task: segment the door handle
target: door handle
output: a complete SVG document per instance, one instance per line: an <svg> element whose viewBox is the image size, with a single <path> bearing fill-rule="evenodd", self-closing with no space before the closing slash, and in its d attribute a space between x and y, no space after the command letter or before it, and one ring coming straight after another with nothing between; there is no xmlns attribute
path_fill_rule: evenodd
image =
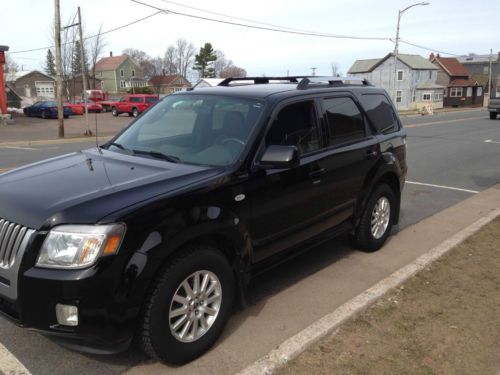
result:
<svg viewBox="0 0 500 375"><path fill-rule="evenodd" d="M370 150L370 149L366 151L366 159L369 160L370 160L378 156L378 151L374 150Z"/></svg>
<svg viewBox="0 0 500 375"><path fill-rule="evenodd" d="M322 169L315 170L310 172L309 176L313 178L317 178L319 177L327 172L327 169L325 168L320 168Z"/></svg>

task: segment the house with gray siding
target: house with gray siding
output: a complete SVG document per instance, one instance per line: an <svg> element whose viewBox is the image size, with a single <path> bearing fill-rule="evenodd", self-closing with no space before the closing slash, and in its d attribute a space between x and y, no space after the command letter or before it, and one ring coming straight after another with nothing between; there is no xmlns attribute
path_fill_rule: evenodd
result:
<svg viewBox="0 0 500 375"><path fill-rule="evenodd" d="M55 98L55 79L37 70L31 71L20 71L13 73L9 73L5 76L5 80L14 91L22 97L37 99L51 99Z"/></svg>
<svg viewBox="0 0 500 375"><path fill-rule="evenodd" d="M390 53L383 58L356 60L347 73L348 77L365 78L373 84L383 88L387 91L392 98L397 108L401 110L420 110L430 104L434 109L443 107L443 96L445 87L436 83L438 68L428 60L419 55L399 54L396 61L394 54Z"/></svg>

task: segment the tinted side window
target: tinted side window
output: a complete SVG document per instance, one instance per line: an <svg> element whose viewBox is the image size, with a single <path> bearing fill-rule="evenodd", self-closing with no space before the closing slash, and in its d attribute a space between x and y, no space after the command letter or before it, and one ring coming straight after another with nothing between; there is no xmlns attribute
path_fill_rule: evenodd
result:
<svg viewBox="0 0 500 375"><path fill-rule="evenodd" d="M386 97L381 94L365 94L361 96L361 102L369 119L376 128L378 132L385 132L385 133L398 130L398 126L395 114L391 105Z"/></svg>
<svg viewBox="0 0 500 375"><path fill-rule="evenodd" d="M308 101L289 105L281 109L276 119L273 123L266 137L266 145L296 145L302 155L320 149L320 141L316 124L316 119L314 102Z"/></svg>
<svg viewBox="0 0 500 375"><path fill-rule="evenodd" d="M142 103L143 101L143 97L131 97L129 98L130 102L138 103Z"/></svg>
<svg viewBox="0 0 500 375"><path fill-rule="evenodd" d="M359 139L365 137L365 128L362 116L358 108L352 99L343 97L345 98L332 98L323 100L323 106L325 111L329 133L329 144L334 144L334 145Z"/></svg>

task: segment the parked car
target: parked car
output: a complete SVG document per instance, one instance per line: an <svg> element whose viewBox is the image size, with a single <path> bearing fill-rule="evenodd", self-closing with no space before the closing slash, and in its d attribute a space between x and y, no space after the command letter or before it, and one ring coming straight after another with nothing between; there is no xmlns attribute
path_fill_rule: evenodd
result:
<svg viewBox="0 0 500 375"><path fill-rule="evenodd" d="M406 133L387 92L366 82L352 79L287 77L279 78L284 83L270 83L266 77L244 78L247 86L228 78L218 86L177 93L166 97L104 145L13 170L0 176L0 259L0 310L19 325L49 334L73 347L104 353L125 350L135 337L147 355L175 364L187 363L207 351L217 340L229 318L235 301L245 301L245 290L252 276L332 237L347 233L357 248L372 252L383 246L399 216L401 195L407 171L406 156Z"/></svg>
<svg viewBox="0 0 500 375"><path fill-rule="evenodd" d="M99 102L103 101L107 99L107 94L102 90L88 90L86 91L87 97L88 99L94 102Z"/></svg>
<svg viewBox="0 0 500 375"><path fill-rule="evenodd" d="M58 113L57 102L53 101L39 101L30 106L24 107L23 110L25 116L32 117L40 117L44 119L49 118L58 118ZM68 118L69 116L73 114L70 108L66 104L63 107L63 114L64 118Z"/></svg>
<svg viewBox="0 0 500 375"><path fill-rule="evenodd" d="M79 105L80 106L84 109L86 105L88 112L102 113L101 112L103 111L103 107L98 103L94 102L90 100L78 100L74 102L75 105Z"/></svg>
<svg viewBox="0 0 500 375"><path fill-rule="evenodd" d="M498 98L491 98L489 101L488 105L488 109L490 117L490 119L496 119L498 114L499 112L500 114L500 97Z"/></svg>
<svg viewBox="0 0 500 375"><path fill-rule="evenodd" d="M158 95L144 94L134 94L123 97L117 102L111 104L111 111L113 116L117 116L122 113L126 113L130 116L136 117L158 101L159 99Z"/></svg>
<svg viewBox="0 0 500 375"><path fill-rule="evenodd" d="M83 115L84 111L84 110L83 106L70 102L65 102L63 104L71 109L73 115Z"/></svg>

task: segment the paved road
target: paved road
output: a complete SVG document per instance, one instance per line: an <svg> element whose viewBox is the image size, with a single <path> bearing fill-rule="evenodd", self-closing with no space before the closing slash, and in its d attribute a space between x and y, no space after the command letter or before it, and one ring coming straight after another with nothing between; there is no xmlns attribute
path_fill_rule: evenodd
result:
<svg viewBox="0 0 500 375"><path fill-rule="evenodd" d="M409 169L408 182L403 195L403 207L401 215L401 228L405 227L468 198L500 181L500 120L490 121L486 111L444 114L430 117L410 117L403 120L408 130L408 153ZM122 355L101 357L81 354L63 349L43 336L20 329L0 319L0 342L34 374L65 374L74 371L89 373L120 373L144 361L142 355L132 350ZM333 262L345 262L352 265L352 258L359 258L342 240L338 240L340 250L334 253L327 250L320 250L299 261L291 262L278 268L273 272L262 276L254 282L250 292L252 300L259 306L259 302L279 298L279 293L293 285L300 287L302 281L320 270L326 270ZM91 146L91 141L66 144L53 144L24 146L18 145L8 148L0 146L0 168L10 168L34 161ZM231 321L223 341L237 340L227 332L238 332L239 325L259 318L261 307L253 307L238 313ZM312 306L296 306L293 308L303 310ZM217 348L209 355L214 356L217 350L225 350ZM226 361L238 361L237 357Z"/></svg>

